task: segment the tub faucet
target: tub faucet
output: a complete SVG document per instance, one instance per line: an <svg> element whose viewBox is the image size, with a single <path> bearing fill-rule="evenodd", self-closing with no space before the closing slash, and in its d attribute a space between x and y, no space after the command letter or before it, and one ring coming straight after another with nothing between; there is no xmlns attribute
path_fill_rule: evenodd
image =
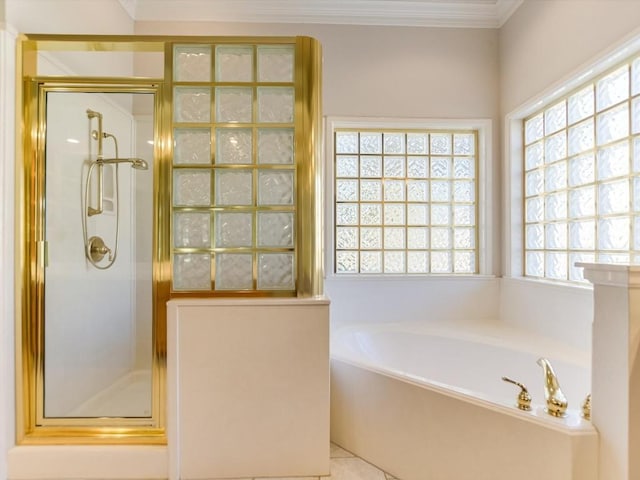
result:
<svg viewBox="0 0 640 480"><path fill-rule="evenodd" d="M550 415L558 417L564 416L568 403L561 389L556 375L549 361L545 358L539 358L536 363L541 366L543 370L545 383L544 387L546 404L546 410Z"/></svg>

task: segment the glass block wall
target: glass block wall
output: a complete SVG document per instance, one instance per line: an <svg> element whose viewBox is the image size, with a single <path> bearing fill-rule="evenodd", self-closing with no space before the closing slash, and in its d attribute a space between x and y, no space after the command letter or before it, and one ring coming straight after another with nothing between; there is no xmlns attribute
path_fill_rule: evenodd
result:
<svg viewBox="0 0 640 480"><path fill-rule="evenodd" d="M335 132L335 273L340 274L382 274L477 273L477 131L392 131L348 130Z"/></svg>
<svg viewBox="0 0 640 480"><path fill-rule="evenodd" d="M210 44L177 44L173 46L172 121L173 146L172 175L172 291L256 292L261 291L295 292L297 264L296 238L299 219L296 209L297 193L296 122L295 43Z"/></svg>
<svg viewBox="0 0 640 480"><path fill-rule="evenodd" d="M583 281L582 269L574 267L576 262L636 263L640 260L640 56L627 62L528 118L524 124L524 201L525 246L524 269L526 276L558 280Z"/></svg>

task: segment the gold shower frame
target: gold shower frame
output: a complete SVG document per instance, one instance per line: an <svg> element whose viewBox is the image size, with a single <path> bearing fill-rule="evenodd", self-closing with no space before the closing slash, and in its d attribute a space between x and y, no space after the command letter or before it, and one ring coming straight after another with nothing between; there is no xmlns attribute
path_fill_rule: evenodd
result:
<svg viewBox="0 0 640 480"><path fill-rule="evenodd" d="M221 292L209 291L195 292L171 291L171 206L173 137L171 112L172 92L172 52L174 44L295 44L295 108L296 226L295 247L296 269L296 296L311 297L323 294L323 256L322 252L323 196L321 117L321 50L318 41L308 37L247 37L64 35L22 34L18 42L16 144L21 146L16 153L16 269L16 442L22 444L166 444L166 301L178 297L245 296L283 296L281 291ZM44 417L42 388L44 360L44 281L43 268L46 251L43 229L44 209L44 140L45 118L40 107L45 91L86 91L140 93L155 93L154 120L154 158L153 307L153 373L152 416L148 418L99 418L85 419ZM46 77L37 75L37 53L47 51L102 52L147 52L164 53L164 78L144 78Z"/></svg>

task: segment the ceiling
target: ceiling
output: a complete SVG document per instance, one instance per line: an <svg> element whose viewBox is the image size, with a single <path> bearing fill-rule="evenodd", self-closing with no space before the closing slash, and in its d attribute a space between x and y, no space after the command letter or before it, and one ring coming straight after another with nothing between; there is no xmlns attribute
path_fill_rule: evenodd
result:
<svg viewBox="0 0 640 480"><path fill-rule="evenodd" d="M118 0L134 21L198 21L336 24L479 28L499 28L521 4L524 0Z"/></svg>

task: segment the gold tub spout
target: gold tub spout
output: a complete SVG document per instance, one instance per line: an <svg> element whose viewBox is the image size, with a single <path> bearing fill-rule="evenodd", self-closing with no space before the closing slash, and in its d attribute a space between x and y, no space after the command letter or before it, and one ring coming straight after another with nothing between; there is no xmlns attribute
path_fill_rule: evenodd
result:
<svg viewBox="0 0 640 480"><path fill-rule="evenodd" d="M541 366L543 370L545 383L544 387L546 404L546 410L550 415L558 417L564 416L568 403L561 389L556 375L549 361L545 358L539 358L536 363Z"/></svg>

